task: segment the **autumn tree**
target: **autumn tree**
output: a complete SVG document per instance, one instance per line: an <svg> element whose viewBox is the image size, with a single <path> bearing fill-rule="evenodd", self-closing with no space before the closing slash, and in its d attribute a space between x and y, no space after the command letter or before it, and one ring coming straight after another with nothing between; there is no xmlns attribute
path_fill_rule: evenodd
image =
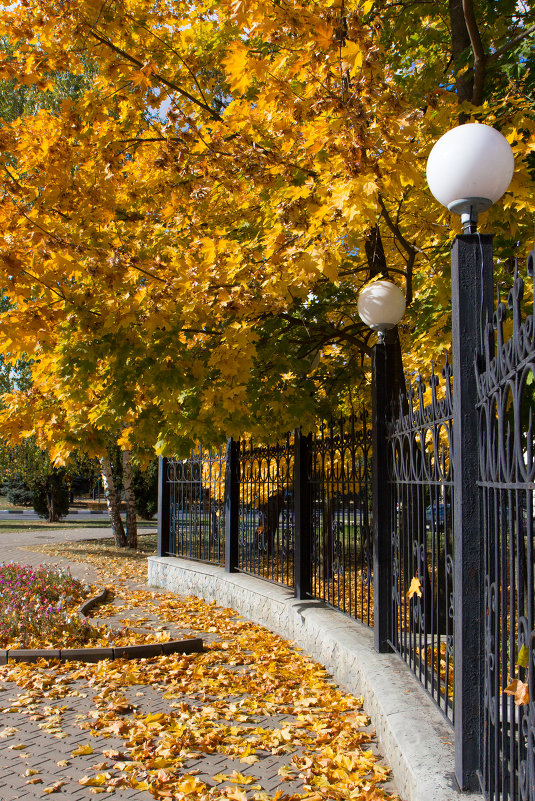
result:
<svg viewBox="0 0 535 801"><path fill-rule="evenodd" d="M58 469L52 466L47 454L36 447L33 437L17 446L4 449L0 457L8 465L3 471L9 474L7 481L12 493L16 493L13 484L21 484L26 490L26 494L33 498L34 508L43 516L47 516L51 522L67 514L69 502L69 484L72 477L72 470ZM67 71L53 71L37 83L19 84L14 80L3 83L0 87L0 118L9 123L17 119L34 115L41 110L58 113L64 99L74 100L79 97L90 79L92 68L85 62L82 74L75 75ZM127 479L125 485L127 516L127 533L125 533L119 510L119 500L115 491L113 475L107 451L105 447L100 458L103 482L115 540L118 545L137 547L137 526L134 499ZM18 392L31 388L31 362L23 356L14 362L0 358L0 388L2 393L8 393L14 389ZM13 47L9 39L5 38L1 41L2 48L9 58L13 58ZM128 477L130 468L129 453L124 451L122 468ZM5 311L13 307L8 296L0 297L0 308ZM80 467L80 455L75 453L75 469ZM28 468L28 454L32 454L33 470ZM24 492L17 493L22 497Z"/></svg>
<svg viewBox="0 0 535 801"><path fill-rule="evenodd" d="M477 119L500 127L518 156L515 180L502 206L486 215L503 257L503 280L508 281L506 257L530 238L534 207L531 176L534 125L531 100L533 12L510 2L304 2L213 1L203 5L82 0L64 4L30 0L25 6L7 5L1 25L11 47L0 66L3 80L47 92L46 76L91 74L78 96L64 98L59 106L5 122L0 132L3 173L1 210L0 271L11 306L0 318L7 358L25 352L34 360L32 389L5 397L4 429L32 431L59 461L76 445L97 449L101 432L120 429L119 445L141 458L153 451L182 453L198 438L211 443L241 431L264 432L267 417L272 431L311 420L318 407L328 408L355 389L364 374L371 338L355 314L358 291L371 276L386 274L403 284L411 310L401 329L401 344L408 367L448 350L448 244L455 232L448 214L436 207L424 185L425 159L435 139L460 119Z"/></svg>

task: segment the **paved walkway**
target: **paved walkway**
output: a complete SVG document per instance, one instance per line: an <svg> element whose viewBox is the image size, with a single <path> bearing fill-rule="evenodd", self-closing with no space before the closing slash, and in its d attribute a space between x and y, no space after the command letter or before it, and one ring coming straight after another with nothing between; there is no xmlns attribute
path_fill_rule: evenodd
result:
<svg viewBox="0 0 535 801"><path fill-rule="evenodd" d="M50 543L58 544L64 542L111 538L111 528L89 528L64 529L43 529L35 531L22 531L10 532L0 531L0 563L12 561L34 566L45 564L60 564L65 568L69 568L73 576L88 583L93 583L97 581L97 573L90 565L50 556L29 550L33 546L38 546Z"/></svg>
<svg viewBox="0 0 535 801"><path fill-rule="evenodd" d="M212 788L208 798L255 799L265 801L264 793L275 794L279 789L284 796L305 791L307 777L306 744L314 738L297 714L281 713L280 703L273 714L265 714L266 703L259 704L260 714L240 690L240 676L249 670L247 660L237 665L225 658L225 642L209 653L209 669L216 672L220 686L229 686L223 700L207 695L200 676L198 692L191 692L196 682L190 678L199 664L199 654L184 657L167 672L164 666L135 673L131 662L116 662L117 670L104 672L96 665L27 666L25 674L17 667L16 683L9 680L9 667L0 669L0 676L8 678L0 684L0 801L42 799L49 794L68 799L92 799L95 793L114 792L116 797L128 801L151 801L155 797L143 787L146 764L131 756L144 748L156 767L161 764L162 798L187 798L200 781ZM93 583L98 579L93 567L26 550L33 545L109 537L109 530L79 529L0 535L0 562L13 561L35 565L53 563L69 568L74 576ZM186 628L158 615L158 592L146 591L147 607L127 610L119 597L114 607L98 609L99 620L117 627L127 625L152 637L159 626L173 637L192 636L219 642L219 636ZM184 742L180 747L181 758L175 758L157 717L173 715L177 721L198 721L204 740L192 741L184 758ZM165 796L165 773L178 767L185 776L184 795ZM177 664L188 675L186 695L177 681ZM137 738L131 733L126 741L123 728L133 721L140 726ZM370 729L362 717L363 741L369 737ZM147 589L128 581L132 589ZM130 786L133 775L140 789ZM393 792L391 783L383 787ZM290 744L286 733L292 731ZM270 748L265 745L271 735Z"/></svg>

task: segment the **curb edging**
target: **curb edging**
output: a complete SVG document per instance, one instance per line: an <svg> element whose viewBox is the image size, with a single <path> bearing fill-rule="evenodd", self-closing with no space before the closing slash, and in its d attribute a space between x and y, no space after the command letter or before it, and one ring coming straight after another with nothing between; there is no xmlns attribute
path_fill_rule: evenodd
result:
<svg viewBox="0 0 535 801"><path fill-rule="evenodd" d="M10 662L36 662L41 659L56 659L60 661L78 661L93 663L107 659L111 660L141 658L146 658L177 653L186 654L204 652L203 641L200 637L182 640L170 641L163 643L154 643L106 648L38 649L9 649L0 651L0 665L6 665Z"/></svg>
<svg viewBox="0 0 535 801"><path fill-rule="evenodd" d="M84 601L79 607L77 611L80 616L87 617L88 613L98 605L104 602L109 599L112 600L113 594L105 587L99 594Z"/></svg>
<svg viewBox="0 0 535 801"><path fill-rule="evenodd" d="M60 661L80 661L88 663L94 663L107 659L112 660L142 658L149 658L177 653L186 654L203 652L204 646L202 638L189 638L181 640L175 640L159 643L151 643L135 645L107 647L55 649L14 649L0 650L0 666L6 665L10 662L23 662L34 663L41 659L56 659ZM79 606L77 613L82 617L87 618L88 613L98 605L115 596L105 587L99 594L85 601Z"/></svg>

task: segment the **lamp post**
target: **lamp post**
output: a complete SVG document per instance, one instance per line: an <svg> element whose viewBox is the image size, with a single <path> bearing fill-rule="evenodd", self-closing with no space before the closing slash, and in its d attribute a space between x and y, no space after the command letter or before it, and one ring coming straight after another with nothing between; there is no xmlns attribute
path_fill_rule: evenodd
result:
<svg viewBox="0 0 535 801"><path fill-rule="evenodd" d="M450 130L437 141L429 156L427 164L427 178L430 190L437 200L452 212L460 215L463 227L463 234L476 233L479 213L488 209L505 193L511 181L514 169L514 158L510 145L500 132L487 125L472 123L459 126Z"/></svg>
<svg viewBox="0 0 535 801"><path fill-rule="evenodd" d="M453 397L454 407L453 430L454 503L454 701L455 769L457 780L462 790L477 789L482 748L483 684L485 667L483 638L484 590L480 569L482 562L482 536L477 479L479 470L477 392L474 362L482 350L485 326L493 311L493 271L492 236L477 233L477 216L498 200L508 188L514 170L514 158L509 144L497 130L481 124L465 124L448 131L434 146L428 159L427 174L430 190L437 199L451 211L461 216L463 231L454 241L451 256L452 308Z"/></svg>
<svg viewBox="0 0 535 801"><path fill-rule="evenodd" d="M387 500L388 461L386 424L389 404L392 398L391 370L392 360L389 356L392 346L385 342L385 332L394 327L402 320L406 306L405 297L401 289L389 280L378 280L367 285L359 295L358 312L363 322L378 333L378 341L373 350L372 407L372 438L373 460L372 488L373 512L374 646L379 653L390 652L392 609L392 559L391 536L391 508Z"/></svg>
<svg viewBox="0 0 535 801"><path fill-rule="evenodd" d="M369 284L361 291L358 301L358 313L364 323L373 330L378 332L379 343L384 343L385 331L394 327L400 322L405 312L406 304L405 297L401 289L390 280L378 280Z"/></svg>

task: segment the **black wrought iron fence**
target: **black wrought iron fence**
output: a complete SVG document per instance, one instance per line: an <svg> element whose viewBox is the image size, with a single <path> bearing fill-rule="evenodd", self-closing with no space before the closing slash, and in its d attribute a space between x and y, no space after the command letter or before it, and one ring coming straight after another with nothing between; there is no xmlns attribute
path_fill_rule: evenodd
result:
<svg viewBox="0 0 535 801"><path fill-rule="evenodd" d="M238 569L287 586L294 586L294 523L293 502L294 480L294 435L288 434L284 440L271 446L255 445L252 440L240 440L240 496L238 552Z"/></svg>
<svg viewBox="0 0 535 801"><path fill-rule="evenodd" d="M400 401L387 433L390 492L388 496L392 526L391 554L392 608L390 645L403 659L447 716L453 720L454 675L453 654L454 594L453 579L453 461L452 444L453 408L450 366L447 362L443 370L444 384L441 398L438 376L433 372L428 386L420 376L416 383ZM426 404L426 394L431 396Z"/></svg>
<svg viewBox="0 0 535 801"><path fill-rule="evenodd" d="M359 414L322 423L311 442L310 515L312 534L312 561L311 594L343 612L373 626L373 540L370 524L371 484L371 436L369 414L364 410Z"/></svg>
<svg viewBox="0 0 535 801"><path fill-rule="evenodd" d="M226 451L213 452L200 448L184 461L162 460L160 511L161 553L223 564L229 569L249 573L295 589L299 597L316 597L369 625L373 625L373 540L371 530L371 439L369 415L364 412L321 424L316 434L305 438L298 431L271 445L258 445L249 439L229 444Z"/></svg>
<svg viewBox="0 0 535 801"><path fill-rule="evenodd" d="M524 280L517 274L507 303L512 315L512 336L506 340L503 329L507 314L506 304L499 303L493 323L487 324L483 357L478 361L477 382L478 391L480 474L479 484L484 536L485 614L484 754L483 767L484 787L487 797L493 801L523 801L535 799L535 642L534 619L535 589L534 530L535 456L535 326L533 313L522 322L521 309L524 292ZM533 278L535 255L533 250L528 261L528 273ZM533 311L533 292L530 299Z"/></svg>
<svg viewBox="0 0 535 801"><path fill-rule="evenodd" d="M169 524L168 554L224 565L225 557L225 479L226 457L224 449L213 451L200 447L192 452L188 460L166 460L165 468L167 473L166 489L168 494Z"/></svg>

